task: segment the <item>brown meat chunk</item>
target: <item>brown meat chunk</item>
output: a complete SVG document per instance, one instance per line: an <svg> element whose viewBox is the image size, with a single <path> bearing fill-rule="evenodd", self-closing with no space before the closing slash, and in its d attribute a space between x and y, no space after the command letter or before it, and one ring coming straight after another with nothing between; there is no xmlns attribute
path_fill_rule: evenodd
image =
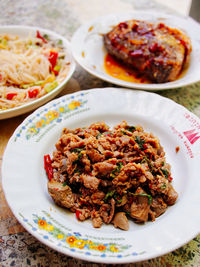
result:
<svg viewBox="0 0 200 267"><path fill-rule="evenodd" d="M93 148L89 148L91 149L87 149L87 154L90 159L93 163L97 162L102 161L104 160L105 156L99 153L99 151Z"/></svg>
<svg viewBox="0 0 200 267"><path fill-rule="evenodd" d="M98 191L96 192L91 195L91 199L93 203L100 205L104 203L102 200L104 199L105 195L106 194L102 191Z"/></svg>
<svg viewBox="0 0 200 267"><path fill-rule="evenodd" d="M127 195L123 195L120 202L115 205L118 207L124 206L127 202L128 200Z"/></svg>
<svg viewBox="0 0 200 267"><path fill-rule="evenodd" d="M70 178L69 180L71 184L77 183L81 182L80 175L78 173L74 173Z"/></svg>
<svg viewBox="0 0 200 267"><path fill-rule="evenodd" d="M128 135L124 135L120 138L121 144L121 146L125 146L129 144L130 140L130 137L126 136Z"/></svg>
<svg viewBox="0 0 200 267"><path fill-rule="evenodd" d="M99 162L104 160L105 156L101 154L98 150L98 141L95 137L90 135L85 141L86 145L86 151L87 155L91 161L92 163Z"/></svg>
<svg viewBox="0 0 200 267"><path fill-rule="evenodd" d="M92 223L94 228L100 228L103 222L103 221L99 213L100 212L94 211L91 213Z"/></svg>
<svg viewBox="0 0 200 267"><path fill-rule="evenodd" d="M77 218L81 221L84 221L89 218L91 213L90 210L89 210L85 208L81 209L77 209L77 211L79 212L78 215L79 213L79 218Z"/></svg>
<svg viewBox="0 0 200 267"><path fill-rule="evenodd" d="M125 182L131 178L136 177L134 176L139 177L144 174L145 174L145 170L144 166L143 166L139 163L140 164L134 163L129 163L127 164L121 168L120 173L114 178L113 183L114 184L118 184L120 182L124 183ZM130 182L131 184L131 181Z"/></svg>
<svg viewBox="0 0 200 267"><path fill-rule="evenodd" d="M69 134L63 134L60 139L62 145L66 146L65 147L69 145L70 144L69 148L68 146L69 149L74 147L73 146L73 145L79 142L80 142L84 141L79 137L78 136L71 133L67 133Z"/></svg>
<svg viewBox="0 0 200 267"><path fill-rule="evenodd" d="M83 163L85 171L88 172L90 172L91 168L91 164L90 161L85 153L83 154L82 155L81 162Z"/></svg>
<svg viewBox="0 0 200 267"><path fill-rule="evenodd" d="M155 221L156 215L155 217L155 212L150 209L149 212L149 218L151 221Z"/></svg>
<svg viewBox="0 0 200 267"><path fill-rule="evenodd" d="M111 202L111 207L110 214L108 219L108 223L110 223L112 220L114 215L115 209L115 201L112 197Z"/></svg>
<svg viewBox="0 0 200 267"><path fill-rule="evenodd" d="M102 161L104 162L99 162L93 165L93 169L97 176L98 175L105 176L109 174L117 167L116 164L111 163L113 162L106 161ZM115 161L117 162L116 159Z"/></svg>
<svg viewBox="0 0 200 267"><path fill-rule="evenodd" d="M115 201L112 197L110 204L103 204L100 209L100 214L106 224L109 224L111 222L114 215L115 209Z"/></svg>
<svg viewBox="0 0 200 267"><path fill-rule="evenodd" d="M74 200L71 188L67 185L63 186L62 183L57 182L57 181L52 180L48 182L48 191L51 196L57 205L68 208L71 208L74 204Z"/></svg>
<svg viewBox="0 0 200 267"><path fill-rule="evenodd" d="M79 203L78 199L79 201L79 195L74 193L73 192L74 204L70 209L71 212L75 213L78 208L80 207Z"/></svg>
<svg viewBox="0 0 200 267"><path fill-rule="evenodd" d="M152 201L151 206L151 210L153 210L155 214L155 217L157 217L164 213L165 212L167 208L167 204L165 203L161 197L155 197L157 198L153 198Z"/></svg>
<svg viewBox="0 0 200 267"><path fill-rule="evenodd" d="M146 222L148 219L148 214L150 209L149 200L147 196L138 195L134 197L136 198L135 199L131 205L131 207L130 216L138 222ZM139 187L136 191L136 194L143 194L146 192L140 188Z"/></svg>
<svg viewBox="0 0 200 267"><path fill-rule="evenodd" d="M89 175L85 174L83 174L80 176L82 180L85 187L92 190L97 190L100 182L100 180L94 176Z"/></svg>
<svg viewBox="0 0 200 267"><path fill-rule="evenodd" d="M67 171L69 175L72 175L75 169L75 164L74 164L78 158L77 154L68 152L67 155L66 165L67 167Z"/></svg>
<svg viewBox="0 0 200 267"><path fill-rule="evenodd" d="M171 184L168 185L168 190L167 194L163 197L165 201L168 205L173 205L176 201L178 197L178 194L177 193Z"/></svg>
<svg viewBox="0 0 200 267"><path fill-rule="evenodd" d="M98 140L98 144L99 144L98 148L101 153L104 153L104 150L111 150L111 145L107 138L107 136L103 136L105 135L101 136ZM100 148L101 146L101 150Z"/></svg>
<svg viewBox="0 0 200 267"><path fill-rule="evenodd" d="M104 132L109 130L109 126L104 123L106 122L101 121L103 122L100 122L94 123L90 125L90 128L93 129L97 130L101 132Z"/></svg>
<svg viewBox="0 0 200 267"><path fill-rule="evenodd" d="M69 142L71 143L67 146L69 150L70 149L80 148L84 147L85 143L85 140L80 140L82 141L74 142Z"/></svg>
<svg viewBox="0 0 200 267"><path fill-rule="evenodd" d="M63 159L65 158L61 152L57 150L58 151L54 151L53 153L52 166L54 168L59 168L62 164L62 159Z"/></svg>
<svg viewBox="0 0 200 267"><path fill-rule="evenodd" d="M117 229L117 227L123 230L127 230L125 231L129 230L129 223L127 218L124 212L120 212L116 213L112 222Z"/></svg>

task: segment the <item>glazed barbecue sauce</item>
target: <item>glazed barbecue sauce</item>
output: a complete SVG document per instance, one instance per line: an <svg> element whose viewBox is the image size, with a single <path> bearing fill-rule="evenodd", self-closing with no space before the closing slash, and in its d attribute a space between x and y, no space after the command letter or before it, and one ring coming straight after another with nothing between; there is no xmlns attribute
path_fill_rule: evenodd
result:
<svg viewBox="0 0 200 267"><path fill-rule="evenodd" d="M149 84L154 83L143 74L139 73L139 71L125 64L121 61L117 59L113 56L108 53L107 53L104 60L104 68L106 72L106 73L115 78L125 81L134 83L138 83ZM158 28L162 29L163 28L168 30L171 35L176 35L177 39L179 39L179 34L177 35L178 30L168 28L167 26L162 23L160 23L159 25L158 23ZM162 51L163 48L157 43L155 43L149 46L150 53L151 52L155 53L161 51ZM188 67L183 64L183 68L176 79L176 80L182 78L186 72ZM187 46L184 40L180 39L180 43L184 46L185 50L185 55L184 62L187 54ZM148 34L153 35L154 35L153 31L148 29L144 28L144 34L146 30L146 34L147 33L145 36L148 40ZM125 21L125 23L120 23L119 26L126 28L127 25ZM131 29L134 31L137 31L137 27ZM133 26L137 26L136 24ZM141 53L143 52L141 49ZM135 56L137 56L136 53Z"/></svg>

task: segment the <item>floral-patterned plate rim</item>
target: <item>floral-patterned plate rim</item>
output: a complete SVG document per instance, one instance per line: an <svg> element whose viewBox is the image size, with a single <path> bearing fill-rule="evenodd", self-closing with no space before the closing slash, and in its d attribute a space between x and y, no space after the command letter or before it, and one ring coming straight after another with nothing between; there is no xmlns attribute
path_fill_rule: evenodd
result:
<svg viewBox="0 0 200 267"><path fill-rule="evenodd" d="M72 38L72 52L77 62L90 73L106 81L125 87L148 90L153 91L158 90L171 89L188 85L199 81L200 73L200 25L190 17L157 12L153 11L131 11L129 12L112 14L97 18L79 27L74 34ZM103 35L111 30L113 26L117 25L118 23L126 21L131 19L144 20L156 23L160 23L162 22L173 28L178 28L186 32L187 35L191 38L192 46L191 60L189 66L175 81L163 83L137 83L121 80L110 75L105 71L104 60L107 53L103 43Z"/></svg>
<svg viewBox="0 0 200 267"><path fill-rule="evenodd" d="M141 261L162 255L171 251L186 243L196 236L199 232L200 214L196 211L200 204L199 193L200 180L198 176L200 149L200 121L197 117L182 106L168 99L153 93L130 90L123 88L99 88L82 91L56 99L41 107L29 116L24 121L15 131L9 141L3 157L2 170L2 178L3 188L7 201L15 216L24 227L28 231L39 240L53 249L68 255L85 260L106 263L124 263ZM155 221L146 223L142 225L138 225L131 221L129 231L123 231L115 228L111 225L104 225L99 229L94 229L90 221L78 222L73 214L56 206L49 195L47 189L47 178L43 166L43 154L51 154L64 126L71 128L86 126L93 122L103 120L112 127L112 126L126 119L129 124L141 124L146 131L152 132L158 137L166 152L167 161L172 165L173 185L178 192L179 197L176 204L168 208L166 212Z"/></svg>
<svg viewBox="0 0 200 267"><path fill-rule="evenodd" d="M32 34L36 34L37 30L38 31L43 35L45 34L49 36L49 38L56 41L57 40L61 40L63 45L66 56L66 59L69 63L69 71L65 79L54 89L45 95L39 98L28 103L24 104L21 106L15 107L10 109L0 110L0 120L3 119L14 117L25 113L35 109L44 104L52 99L58 94L59 94L65 85L71 77L75 69L75 62L72 55L70 42L67 40L62 36L50 30L44 29L39 27L35 27L20 25L9 25L5 26L0 26L0 33L14 34L15 35L22 36L27 36L32 33Z"/></svg>

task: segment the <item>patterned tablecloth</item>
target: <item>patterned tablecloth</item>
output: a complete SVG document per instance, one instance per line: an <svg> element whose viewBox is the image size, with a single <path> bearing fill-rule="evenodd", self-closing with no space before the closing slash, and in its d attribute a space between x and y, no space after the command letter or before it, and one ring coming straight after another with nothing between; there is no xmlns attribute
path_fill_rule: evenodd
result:
<svg viewBox="0 0 200 267"><path fill-rule="evenodd" d="M161 5L161 0L102 0L36 0L32 1L20 0L16 1L10 0L0 0L0 25L19 24L38 26L53 30L70 39L73 33L82 23L98 16L116 12L144 9L150 9L168 12L175 12ZM0 184L0 265L4 266L96 266L99 264L88 263L69 257L63 255L50 249L38 241L23 229L23 228L16 220L14 216L8 207ZM180 248L162 257L139 263L124 265L127 266L149 266L153 267L160 266L168 267L177 266L200 266L200 234L187 244ZM186 87L157 93L161 95L172 99L178 103L184 106L200 117L200 83ZM78 65L73 76L63 91L60 95L74 92L83 89L112 86L112 85L94 77L89 74ZM3 152L10 137L15 129L27 116L27 114L16 118L0 121L0 168L1 166ZM181 4L186 1L174 0L174 7L181 11ZM105 266L103 263L99 265Z"/></svg>

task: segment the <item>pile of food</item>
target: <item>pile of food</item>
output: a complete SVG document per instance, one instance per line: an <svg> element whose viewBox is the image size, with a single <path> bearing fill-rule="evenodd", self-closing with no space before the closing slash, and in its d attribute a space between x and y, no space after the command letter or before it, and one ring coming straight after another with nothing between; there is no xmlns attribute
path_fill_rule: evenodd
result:
<svg viewBox="0 0 200 267"><path fill-rule="evenodd" d="M123 22L114 27L111 31L104 35L104 43L108 53L117 59L138 71L139 74L144 74L152 81L158 83L162 83L176 80L183 69L189 61L192 48L190 38L183 32L177 29L171 28L162 23L151 23L146 21L134 20L128 20L130 21Z"/></svg>
<svg viewBox="0 0 200 267"><path fill-rule="evenodd" d="M66 59L66 53L62 44L62 40L51 40L48 35L42 35L38 30L35 36L30 35L25 38L8 34L1 34L0 37L0 110L8 109L19 106L36 99L48 93L58 86L67 76L69 69L69 63Z"/></svg>
<svg viewBox="0 0 200 267"><path fill-rule="evenodd" d="M91 218L94 227L99 228L104 223L108 224L113 223L115 227L118 227L124 230L129 230L129 225L128 218L132 218L137 223L143 223L149 220L154 221L159 216L166 211L167 207L174 204L178 196L171 183L172 180L170 164L166 163L165 153L157 137L150 133L145 132L141 126L129 126L125 120L121 124L117 125L111 130L104 122L100 122L92 124L87 128L78 128L74 130L64 129L54 151L52 161L49 155L44 155L44 165L49 179L48 184L48 190L55 203L61 206L69 209L76 214L77 219L81 221Z"/></svg>

